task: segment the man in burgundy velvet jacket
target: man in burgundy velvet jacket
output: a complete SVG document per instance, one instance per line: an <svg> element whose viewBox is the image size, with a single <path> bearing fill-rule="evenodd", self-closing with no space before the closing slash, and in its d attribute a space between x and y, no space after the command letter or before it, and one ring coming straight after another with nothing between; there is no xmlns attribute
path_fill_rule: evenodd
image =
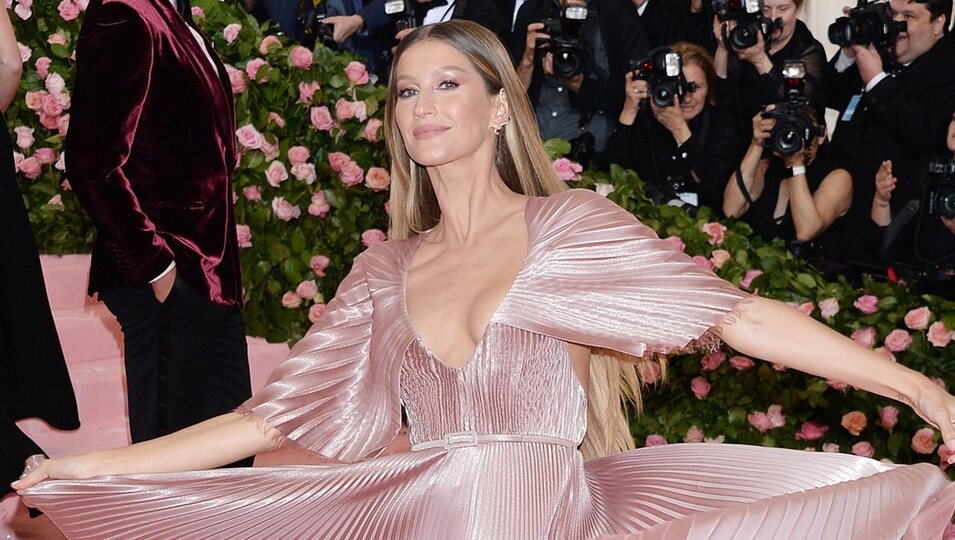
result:
<svg viewBox="0 0 955 540"><path fill-rule="evenodd" d="M76 195L94 221L98 234L92 257L89 291L97 292L120 323L124 332L130 428L133 442L149 439L233 409L250 395L247 353L240 308L242 292L231 184L236 157L234 107L228 73L192 20L186 0L118 0L91 0L77 44L77 70L66 150L67 176Z"/></svg>

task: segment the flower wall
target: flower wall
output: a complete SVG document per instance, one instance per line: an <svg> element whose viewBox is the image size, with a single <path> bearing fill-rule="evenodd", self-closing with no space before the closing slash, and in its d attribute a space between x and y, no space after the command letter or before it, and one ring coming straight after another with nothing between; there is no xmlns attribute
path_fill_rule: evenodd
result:
<svg viewBox="0 0 955 540"><path fill-rule="evenodd" d="M368 245L385 239L389 175L381 128L385 89L371 80L360 60L322 48L311 52L272 34L237 6L212 0L194 0L194 16L228 67L237 105L237 138L243 153L235 174L234 191L245 288L245 316L249 333L277 341L295 340L317 319L356 255ZM648 388L645 413L631 424L638 443L650 445L683 442L736 442L822 451L847 452L900 462L930 461L943 464L948 455L937 433L903 405L854 390L839 381L827 381L741 356L727 348L714 352L670 358L668 376ZM955 371L955 303L912 295L898 285L870 282L860 291L843 282L830 283L802 262L794 260L781 243L767 243L753 236L746 224L713 221L705 208L694 217L677 208L650 204L635 173L615 167L608 173L589 172L563 157L570 148L563 141L547 141L556 172L573 186L593 189L621 204L698 262L745 289L786 302L891 360L915 367L950 389ZM7 113L7 123L16 140L18 178L41 251L55 254L89 251L94 234L63 173L63 138L69 127L70 85L74 72L73 53L86 1L36 2L17 0L10 5L25 67L20 93ZM648 367L646 380L660 379L659 372Z"/></svg>

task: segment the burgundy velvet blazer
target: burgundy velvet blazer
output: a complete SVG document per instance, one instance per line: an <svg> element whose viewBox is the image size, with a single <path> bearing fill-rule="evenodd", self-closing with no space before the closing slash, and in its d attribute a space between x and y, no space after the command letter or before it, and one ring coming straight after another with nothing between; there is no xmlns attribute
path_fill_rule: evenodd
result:
<svg viewBox="0 0 955 540"><path fill-rule="evenodd" d="M169 0L90 0L77 45L77 68L66 147L66 173L73 190L97 227L89 286L89 292L144 285L176 261L178 277L217 304L241 304L241 280L231 187L232 173L236 162L234 106L228 75L206 39L206 44L215 62L215 69Z"/></svg>

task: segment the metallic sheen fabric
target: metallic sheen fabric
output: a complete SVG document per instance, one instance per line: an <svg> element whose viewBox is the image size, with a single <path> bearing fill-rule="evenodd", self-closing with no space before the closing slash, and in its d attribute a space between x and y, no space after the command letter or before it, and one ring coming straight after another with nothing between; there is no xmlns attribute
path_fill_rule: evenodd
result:
<svg viewBox="0 0 955 540"><path fill-rule="evenodd" d="M574 539L613 535L633 539L687 538L748 539L938 538L955 506L955 491L935 465L925 464L898 467L855 456L720 444L687 444L645 448L585 463L576 447L586 432L586 396L571 366L567 343L581 343L638 355L650 351L666 353L716 343L709 332L745 295L675 251L616 205L586 190L530 200L525 211L529 242L527 260L467 363L458 370L440 362L417 336L405 309L403 282L419 238L374 246L360 257L326 313L273 375L270 383L239 410L279 430L289 442L346 463L326 466L298 466L103 477L79 481L45 481L21 494L38 506L71 538ZM404 406L415 451L371 460L396 436Z"/></svg>

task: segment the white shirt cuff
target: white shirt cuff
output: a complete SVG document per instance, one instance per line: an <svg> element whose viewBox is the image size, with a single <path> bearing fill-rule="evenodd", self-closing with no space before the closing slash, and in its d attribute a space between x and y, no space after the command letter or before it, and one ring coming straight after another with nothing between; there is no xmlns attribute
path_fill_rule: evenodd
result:
<svg viewBox="0 0 955 540"><path fill-rule="evenodd" d="M856 62L855 58L851 58L847 56L844 52L840 50L839 54L835 61L834 66L835 70L840 73L844 73L847 69L854 65Z"/></svg>
<svg viewBox="0 0 955 540"><path fill-rule="evenodd" d="M866 84L865 89L866 92L869 92L876 86L884 79L889 76L884 70L875 76Z"/></svg>
<svg viewBox="0 0 955 540"><path fill-rule="evenodd" d="M174 260L163 272L148 282L151 284L159 280L165 276L177 266Z"/></svg>

